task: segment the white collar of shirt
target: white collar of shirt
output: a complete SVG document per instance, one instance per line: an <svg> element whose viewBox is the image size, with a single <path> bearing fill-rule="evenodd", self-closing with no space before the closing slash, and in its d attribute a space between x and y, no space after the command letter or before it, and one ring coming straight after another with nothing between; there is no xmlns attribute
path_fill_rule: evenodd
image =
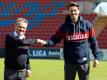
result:
<svg viewBox="0 0 107 80"><path fill-rule="evenodd" d="M20 36L18 35L19 34L15 31L14 30L14 35L17 36L19 36L19 37L19 39L25 39L25 35Z"/></svg>
<svg viewBox="0 0 107 80"><path fill-rule="evenodd" d="M14 30L14 35L17 36L18 36L17 32L15 31Z"/></svg>

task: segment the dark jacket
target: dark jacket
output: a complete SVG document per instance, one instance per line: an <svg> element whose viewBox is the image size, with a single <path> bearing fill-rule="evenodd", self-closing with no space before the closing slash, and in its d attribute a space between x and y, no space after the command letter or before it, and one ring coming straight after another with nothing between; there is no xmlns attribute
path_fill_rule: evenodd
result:
<svg viewBox="0 0 107 80"><path fill-rule="evenodd" d="M90 47L95 58L96 59L98 59L98 45L94 31L94 30L91 23L89 21L85 20L80 16L79 15L79 19L78 22L74 24L71 19L69 15L68 15L65 20L65 21L58 30L55 35L53 35L51 39L47 41L47 44L45 45L46 47L51 46L53 46L62 40L63 40L64 44L64 57L65 63L72 64L82 64L87 62L91 59L89 57L90 49ZM89 44L90 42L90 46Z"/></svg>
<svg viewBox="0 0 107 80"><path fill-rule="evenodd" d="M5 68L10 69L17 70L26 69L30 69L30 66L28 54L28 50L30 45L33 44L37 43L37 40L33 39L26 39L20 40L16 35L15 37L14 33L12 33L7 35L6 34L5 45Z"/></svg>

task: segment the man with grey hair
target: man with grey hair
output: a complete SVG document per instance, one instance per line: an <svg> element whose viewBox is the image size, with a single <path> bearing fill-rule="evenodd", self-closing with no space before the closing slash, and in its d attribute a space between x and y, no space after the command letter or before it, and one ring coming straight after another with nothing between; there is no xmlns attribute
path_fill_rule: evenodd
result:
<svg viewBox="0 0 107 80"><path fill-rule="evenodd" d="M5 63L4 76L4 80L26 80L26 77L29 77L31 75L30 64L28 54L28 50L30 45L38 43L42 43L40 39L26 39L25 34L28 24L28 21L24 18L18 18L15 23L14 25L15 29L12 33L6 35L5 44Z"/></svg>

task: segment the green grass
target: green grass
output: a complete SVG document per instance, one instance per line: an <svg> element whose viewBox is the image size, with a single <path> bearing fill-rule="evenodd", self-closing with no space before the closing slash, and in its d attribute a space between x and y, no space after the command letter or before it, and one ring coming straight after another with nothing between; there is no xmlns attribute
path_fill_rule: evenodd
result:
<svg viewBox="0 0 107 80"><path fill-rule="evenodd" d="M29 80L64 80L64 64L63 60L47 60L41 59L43 60L34 59L30 59L32 71L32 76L26 79ZM98 67L97 68L93 68L92 65L92 60L91 63L90 68L91 66L90 73L90 80L107 80L107 62L105 61L100 61L100 63ZM3 80L3 76L4 72L3 73L4 69L4 59L0 59L0 80ZM78 80L78 76L77 79L75 80Z"/></svg>

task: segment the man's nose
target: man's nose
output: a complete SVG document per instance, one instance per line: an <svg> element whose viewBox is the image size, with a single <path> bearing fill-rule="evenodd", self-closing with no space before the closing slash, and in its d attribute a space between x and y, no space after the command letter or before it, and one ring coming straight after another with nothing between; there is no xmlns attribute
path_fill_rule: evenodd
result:
<svg viewBox="0 0 107 80"><path fill-rule="evenodd" d="M75 11L72 11L72 14L75 14Z"/></svg>
<svg viewBox="0 0 107 80"><path fill-rule="evenodd" d="M21 30L24 30L22 27Z"/></svg>

